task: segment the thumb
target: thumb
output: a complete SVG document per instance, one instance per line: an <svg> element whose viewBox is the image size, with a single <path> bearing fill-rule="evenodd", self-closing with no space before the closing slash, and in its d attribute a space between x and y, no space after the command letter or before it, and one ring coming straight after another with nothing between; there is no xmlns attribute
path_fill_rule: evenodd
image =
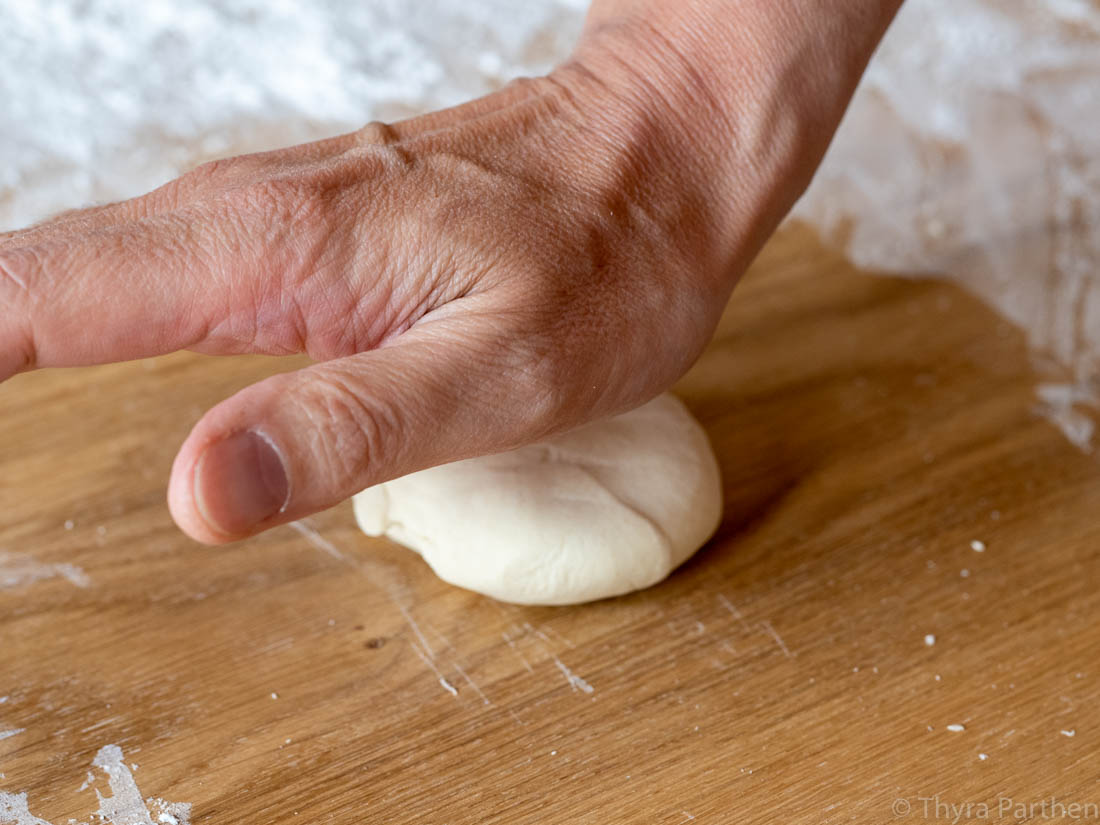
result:
<svg viewBox="0 0 1100 825"><path fill-rule="evenodd" d="M169 488L169 505L175 521L192 537L207 544L232 541L333 506L368 486L437 464L510 448L539 435L539 407L523 403L524 394L507 375L523 376L523 386L530 387L530 372L499 363L504 359L515 362L515 342L470 339L469 327L444 320L410 330L385 347L275 376L247 388L210 410L196 425L176 456Z"/></svg>

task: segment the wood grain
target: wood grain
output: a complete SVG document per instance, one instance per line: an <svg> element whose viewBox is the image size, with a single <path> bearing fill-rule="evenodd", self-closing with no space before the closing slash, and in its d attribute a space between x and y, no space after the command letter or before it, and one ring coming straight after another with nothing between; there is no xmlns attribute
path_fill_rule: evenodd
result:
<svg viewBox="0 0 1100 825"><path fill-rule="evenodd" d="M727 510L717 538L666 583L640 594L576 608L516 608L450 587L407 550L357 533L349 505L221 550L196 545L173 528L163 492L174 450L202 411L232 391L296 362L256 358L212 359L189 354L115 366L21 375L0 389L0 583L0 716L0 729L26 729L0 741L0 790L28 793L31 810L51 823L88 819L105 778L78 792L99 747L119 744L144 795L192 803L195 823L798 823L951 820L935 804L996 803L1100 803L1100 683L1098 467L1035 413L1034 377L1021 335L949 283L885 278L857 271L800 227L791 225L774 240L737 292L711 347L677 389L708 430L722 465Z"/></svg>

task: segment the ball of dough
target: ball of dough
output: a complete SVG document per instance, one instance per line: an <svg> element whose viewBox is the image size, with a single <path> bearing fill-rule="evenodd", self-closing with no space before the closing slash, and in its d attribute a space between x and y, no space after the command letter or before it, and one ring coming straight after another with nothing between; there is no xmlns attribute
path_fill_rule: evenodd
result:
<svg viewBox="0 0 1100 825"><path fill-rule="evenodd" d="M359 527L370 536L385 535L419 553L444 581L508 602L543 605L571 604L619 595L656 584L695 552L715 532L721 516L722 496L719 471L706 434L680 401L668 393L628 413L584 425L562 435L509 452L455 462L419 472L369 488L352 499Z"/></svg>

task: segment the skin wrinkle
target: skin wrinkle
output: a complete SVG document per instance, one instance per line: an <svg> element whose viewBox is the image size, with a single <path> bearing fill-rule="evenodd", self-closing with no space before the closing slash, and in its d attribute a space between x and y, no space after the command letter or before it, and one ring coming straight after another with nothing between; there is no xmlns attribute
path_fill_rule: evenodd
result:
<svg viewBox="0 0 1100 825"><path fill-rule="evenodd" d="M293 328L297 331L299 352L307 352L312 357L324 360L351 354L356 351L349 342L348 318L353 324L357 316L353 310L360 301L368 300L377 307L386 304L375 296L372 290L357 292L355 285L358 280L354 273L347 272L347 254L327 237L310 242L309 251L294 251L291 270L303 273L294 279L292 284L284 288L293 312Z"/></svg>
<svg viewBox="0 0 1100 825"><path fill-rule="evenodd" d="M683 192L670 213L666 200L659 195L654 178L654 169L667 168L655 163L652 157L655 147L659 155L671 154L672 150L652 133L621 135L604 129L592 130L596 138L611 145L625 147L619 165L613 172L612 183L595 197L609 200L605 207L621 228L623 236L675 238L683 236L683 247L693 250L706 249L712 245L706 238L703 228L709 223L704 220L684 220L685 215L698 217L714 210L704 199L692 200L690 192ZM578 62L570 67L590 78L596 77L583 63ZM645 77L638 80L660 97L664 94ZM640 215L644 220L631 224L630 219ZM637 71L624 63L631 73ZM604 87L605 83L597 78L596 82ZM617 55L612 54L612 59L621 60Z"/></svg>
<svg viewBox="0 0 1100 825"><path fill-rule="evenodd" d="M0 255L0 282L11 284L20 292L25 294L29 294L29 288L25 278L18 275L16 271L16 254L10 253L6 255Z"/></svg>
<svg viewBox="0 0 1100 825"><path fill-rule="evenodd" d="M423 356L425 347L430 344L435 352L447 352L463 365L466 374L446 373L442 382L438 377L433 381L426 370L423 375L416 375L416 367L421 361L410 356L402 375L393 379L411 385L420 379L437 404L412 406L405 413L414 417L419 414L421 420L410 419L404 422L411 432L421 425L433 432L445 427L453 420L460 424L470 420L479 422L477 429L452 460L474 456L479 452L486 432L492 430L491 424L508 423L501 410L508 410L503 404L514 395L514 384L508 372L500 368L492 354L495 350L484 338L484 326L480 326L475 337L457 337L441 322L434 325L426 324L417 329L422 339L417 343L422 349L416 354ZM477 391L469 392L468 385L472 379L477 383ZM501 445L500 450L520 445L518 439L515 444L508 443ZM423 464L405 470L424 469Z"/></svg>
<svg viewBox="0 0 1100 825"><path fill-rule="evenodd" d="M193 239L192 226L185 221L166 215L134 221L134 227L99 227L88 234L96 242L96 254L101 257L125 261L136 282L144 285L151 298L161 292L163 288L160 282L148 273L156 270L156 262L163 262L165 271L179 270L178 262L192 261L197 244ZM168 324L172 340L179 340L181 348L188 345L189 337L183 333L195 324L194 320L175 313ZM73 254L70 248L57 249L53 265L60 265L70 271L78 271L88 264L84 261L70 263ZM41 297L51 308L57 301L64 302L68 296L68 292L60 292L57 296L47 293ZM136 229L157 230L155 234L156 242L139 244L139 239L146 240ZM141 354L158 354L154 342L148 342ZM142 332L142 340L147 341L148 332ZM191 276L206 274L193 271ZM195 300L199 297L190 293Z"/></svg>
<svg viewBox="0 0 1100 825"><path fill-rule="evenodd" d="M481 125L477 140L473 145L452 145L456 137L462 138L473 131L471 122L458 122L409 139L405 143L412 150L434 156L449 155L488 175L486 190L495 203L505 194L524 195L533 201L560 201L562 192L576 185L576 179L560 173L557 168L532 170L523 163L524 157L513 157L515 141L536 142L548 157L562 155L563 145L574 141L576 134L587 130L586 120L574 116L564 127L560 125L552 129L553 135L545 134L548 119L560 119L561 107L555 101L560 94L552 77L525 80L549 91L522 99L509 106L480 115ZM554 175L548 181L547 171ZM517 196L514 203L523 202Z"/></svg>
<svg viewBox="0 0 1100 825"><path fill-rule="evenodd" d="M35 369L38 361L37 350L34 334L33 326L28 326L21 335L17 336L16 341L12 343L5 342L4 348L9 356L13 353L18 353L14 361L5 367L9 374L0 371L0 380L5 380L12 375Z"/></svg>
<svg viewBox="0 0 1100 825"><path fill-rule="evenodd" d="M16 329L7 336L0 337L0 380L5 380L12 375L34 369L37 363L37 350L33 324L16 324ZM0 253L0 292L5 284L9 284L17 293L17 297L27 300L32 298L25 278L16 274L15 256L34 254L25 250L15 254L7 253ZM8 310L17 305L15 300L9 300L5 298L1 307Z"/></svg>
<svg viewBox="0 0 1100 825"><path fill-rule="evenodd" d="M389 439L391 454L384 452L381 445L387 442L382 434L408 432L403 426L402 416L397 409L377 395L369 401L356 391L353 376L350 382L342 376L336 368L327 369L320 367L314 371L313 377L320 390L318 397L326 418L329 441L326 448L327 467L337 467L344 477L355 478L368 462L393 462L393 439Z"/></svg>
<svg viewBox="0 0 1100 825"><path fill-rule="evenodd" d="M389 124L399 138L406 141L417 138L430 138L437 135L450 133L456 125L479 126L507 111L513 111L538 96L545 85L546 77L518 77L511 80L498 91L448 109L419 115Z"/></svg>
<svg viewBox="0 0 1100 825"><path fill-rule="evenodd" d="M346 313L334 317L342 319L346 350L342 354L351 354L377 348L383 343L399 336L413 326L425 313L425 307L432 307L445 288L442 275L420 277L416 285L420 297L398 289L394 278L379 277L371 279L364 276L362 280L373 281L372 285L366 288ZM431 261L422 263L414 259L404 262L392 262L393 252L386 250L386 261L378 266L381 272L421 272ZM352 334L347 336L349 326Z"/></svg>
<svg viewBox="0 0 1100 825"><path fill-rule="evenodd" d="M448 300L455 289L461 287L459 279L459 267L447 265L450 260L447 249L433 250L434 254L421 261L422 251L431 248L431 243L405 244L417 250L406 262L390 262L395 252L386 244L377 244L377 254L384 254L387 260L378 264L379 272L396 272L421 273L416 279L417 289L404 299L396 299L397 294L394 285L398 278L374 277L375 283L386 285L387 292L384 299L374 301L377 307L381 307L383 314L380 318L376 312L363 313L364 300L353 303L354 307L351 317L358 320L371 316L367 329L373 330L365 334L354 331L345 354L376 348L378 344L412 327L425 312ZM402 234L418 230L411 228ZM349 318L348 314L334 317Z"/></svg>
<svg viewBox="0 0 1100 825"><path fill-rule="evenodd" d="M201 293L197 290L186 290L184 294L188 308L194 310L186 315L201 317L202 322L190 337L186 347L195 351L215 353L227 348L234 352L245 352L256 339L251 331L240 331L241 318L248 318L256 304L256 292L265 288L264 280L242 277L249 269L249 264L238 261L228 267L221 263L224 258L216 252L229 249L239 257L241 251L240 247L225 240L207 240L208 236L188 238L178 250L185 271L189 269L200 279L201 273L208 272L218 288ZM180 235L193 235L191 225L202 225L204 211L193 204L185 213L176 213L181 219ZM190 222L181 218L189 212L192 216ZM211 301L212 296L217 296L218 302ZM222 213L216 212L219 221Z"/></svg>
<svg viewBox="0 0 1100 825"><path fill-rule="evenodd" d="M259 238L252 230L256 217L238 218L233 222L239 227L229 237L250 238L247 250L237 245L234 256L244 259L244 265L224 280L237 286L229 292L234 295L224 308L222 321L210 327L205 344L216 341L235 341L238 352L253 349L271 354L287 354L305 351L310 334L302 299L304 285L315 277L324 277L326 269L310 262L329 248L330 230L322 231L319 238L316 230L293 231L296 223L311 227L327 227L331 225L327 220L303 220L303 217L319 217L318 211L311 215L306 210L317 207L292 202L287 208L267 210L274 214L260 221L264 234ZM334 300L329 289L312 290L312 299L330 303ZM224 197L218 208L241 215L249 214ZM266 274L261 278L237 277L250 271ZM268 193L259 195L276 202L280 195ZM233 305L250 311L232 312ZM249 293L245 298L239 294L242 288ZM244 195L254 200L255 192Z"/></svg>

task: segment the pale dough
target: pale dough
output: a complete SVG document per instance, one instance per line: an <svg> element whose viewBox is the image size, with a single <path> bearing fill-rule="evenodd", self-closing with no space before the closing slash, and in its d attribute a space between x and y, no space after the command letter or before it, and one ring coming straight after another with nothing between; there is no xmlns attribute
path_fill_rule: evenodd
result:
<svg viewBox="0 0 1100 825"><path fill-rule="evenodd" d="M721 517L722 497L719 471L706 434L680 401L668 393L628 413L589 424L549 440L505 453L460 461L415 473L365 490L353 498L358 525L370 536L384 535L416 551L445 581L511 603L553 605L577 603L628 593L659 582L697 550L714 532Z"/></svg>

